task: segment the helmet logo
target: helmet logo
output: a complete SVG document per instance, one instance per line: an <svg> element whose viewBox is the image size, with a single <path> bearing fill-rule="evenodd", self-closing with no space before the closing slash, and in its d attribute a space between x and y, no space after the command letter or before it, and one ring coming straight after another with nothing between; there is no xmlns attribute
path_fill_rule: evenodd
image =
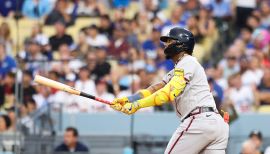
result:
<svg viewBox="0 0 270 154"><path fill-rule="evenodd" d="M189 38L187 34L182 34L184 33L180 34L181 39L182 38L187 38L185 39L189 40Z"/></svg>

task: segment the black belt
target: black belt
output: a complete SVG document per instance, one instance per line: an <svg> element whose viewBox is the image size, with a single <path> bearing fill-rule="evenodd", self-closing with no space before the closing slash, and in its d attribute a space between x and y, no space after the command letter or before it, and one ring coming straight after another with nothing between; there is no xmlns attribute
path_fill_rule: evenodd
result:
<svg viewBox="0 0 270 154"><path fill-rule="evenodd" d="M215 112L215 109L212 107L198 107L194 109L181 121L183 121L191 116L206 112ZM199 111L196 111L197 110Z"/></svg>

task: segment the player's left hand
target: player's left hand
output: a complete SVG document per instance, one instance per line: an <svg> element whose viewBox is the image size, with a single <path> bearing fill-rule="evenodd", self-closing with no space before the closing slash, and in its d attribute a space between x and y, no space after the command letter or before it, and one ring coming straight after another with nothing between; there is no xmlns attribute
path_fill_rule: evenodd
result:
<svg viewBox="0 0 270 154"><path fill-rule="evenodd" d="M138 102L133 102L135 103L126 103L122 108L121 112L122 112L129 115L134 113L139 109L139 105Z"/></svg>

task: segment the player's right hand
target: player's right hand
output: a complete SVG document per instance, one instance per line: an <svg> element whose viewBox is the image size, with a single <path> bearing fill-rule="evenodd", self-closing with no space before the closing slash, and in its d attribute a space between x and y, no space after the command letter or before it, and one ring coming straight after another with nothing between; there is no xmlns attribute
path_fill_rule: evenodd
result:
<svg viewBox="0 0 270 154"><path fill-rule="evenodd" d="M123 97L121 98L116 98L112 101L112 105L110 105L110 107L116 110L121 111L123 106L127 103L131 103L130 102L127 97Z"/></svg>

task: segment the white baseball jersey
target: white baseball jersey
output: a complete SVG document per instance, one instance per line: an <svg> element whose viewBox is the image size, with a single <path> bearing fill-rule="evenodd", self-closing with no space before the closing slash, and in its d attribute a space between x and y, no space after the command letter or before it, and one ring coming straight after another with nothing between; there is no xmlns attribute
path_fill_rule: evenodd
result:
<svg viewBox="0 0 270 154"><path fill-rule="evenodd" d="M179 68L184 70L184 77L187 82L186 86L183 92L177 97L173 103L177 114L182 119L186 117L191 111L197 107L212 107L216 110L216 107L214 99L210 91L210 88L207 79L207 77L203 68L199 63L196 58L189 55L185 55L175 66L175 68ZM173 76L175 70L171 70L163 79L164 82L168 83Z"/></svg>

